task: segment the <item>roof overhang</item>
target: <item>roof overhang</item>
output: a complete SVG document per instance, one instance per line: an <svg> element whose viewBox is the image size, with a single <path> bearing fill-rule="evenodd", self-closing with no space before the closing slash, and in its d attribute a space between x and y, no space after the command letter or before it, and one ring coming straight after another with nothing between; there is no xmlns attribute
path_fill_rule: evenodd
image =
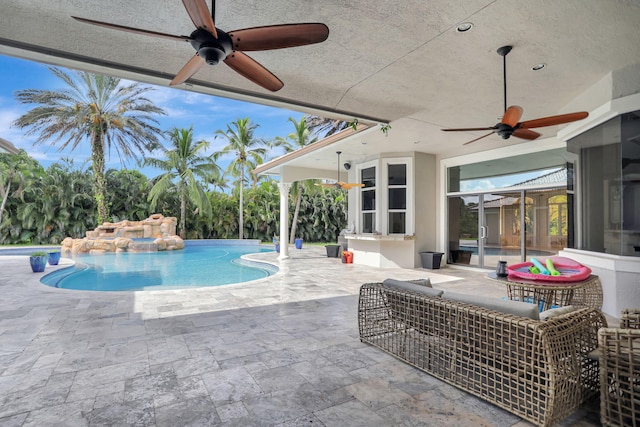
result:
<svg viewBox="0 0 640 427"><path fill-rule="evenodd" d="M342 151L341 146L346 146L350 139L357 137L362 137L376 130L380 131L380 126L373 126L359 123L354 127L349 127L321 140L276 158L255 168L253 173L264 175L278 176L284 181L295 181L304 179L321 178L336 179L335 171L339 168L327 168L327 164L337 163L337 151ZM310 158L319 165L316 169L308 163ZM344 153L343 160L348 157L350 153Z"/></svg>
<svg viewBox="0 0 640 427"><path fill-rule="evenodd" d="M0 137L0 153L4 152L12 154L18 154L20 150L14 146L11 142L5 139Z"/></svg>

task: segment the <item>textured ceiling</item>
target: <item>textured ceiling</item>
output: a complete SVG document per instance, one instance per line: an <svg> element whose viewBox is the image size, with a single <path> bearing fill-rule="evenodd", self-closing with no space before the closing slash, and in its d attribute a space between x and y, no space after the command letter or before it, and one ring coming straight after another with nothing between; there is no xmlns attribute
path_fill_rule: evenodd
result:
<svg viewBox="0 0 640 427"><path fill-rule="evenodd" d="M264 25L303 22L324 22L331 30L327 41L317 45L248 54L283 80L285 87L275 94L262 89L223 65L202 68L189 82L194 90L278 105L293 104L291 108L307 112L316 108L332 114L391 122L392 129L387 138L380 132L367 133L363 139L341 149L353 157L380 151L421 151L448 156L524 142L514 137L505 142L495 135L465 147L461 144L478 135L470 133L444 134L440 127L493 126L503 111L502 78L502 58L495 53L498 47L509 44L515 48L507 57L508 102L524 106L523 120L563 113L567 104L612 71L640 62L640 3L636 0L432 0L406 0L394 2L363 0L217 0L215 24L224 31ZM48 0L0 0L0 52L165 85L195 52L188 43L111 30L73 21L71 15L178 35L189 35L194 28L180 0ZM455 31L458 24L467 21L475 24L467 34ZM548 66L540 72L531 71L532 66L543 61ZM544 137L554 135L558 128L543 128ZM333 158L335 149L326 149L326 159Z"/></svg>

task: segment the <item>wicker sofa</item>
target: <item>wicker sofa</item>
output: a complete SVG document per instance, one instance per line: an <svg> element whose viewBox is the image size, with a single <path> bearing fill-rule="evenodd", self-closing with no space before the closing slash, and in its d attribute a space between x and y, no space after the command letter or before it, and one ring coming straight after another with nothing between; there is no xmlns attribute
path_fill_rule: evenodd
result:
<svg viewBox="0 0 640 427"><path fill-rule="evenodd" d="M535 305L448 293L421 286L388 284L384 283L363 284L360 289L358 321L361 341L371 344L430 374L515 414L537 425L548 426L570 415L585 401L599 394L598 362L587 355L598 346L598 329L606 326L606 320L599 310L591 308L579 308L543 321L538 319ZM502 306L509 306L506 311L515 308L517 315L503 312ZM469 303L474 297L486 307Z"/></svg>
<svg viewBox="0 0 640 427"><path fill-rule="evenodd" d="M601 421L604 426L640 426L640 309L624 309L621 314L620 328L603 328L599 330L599 347L601 394Z"/></svg>

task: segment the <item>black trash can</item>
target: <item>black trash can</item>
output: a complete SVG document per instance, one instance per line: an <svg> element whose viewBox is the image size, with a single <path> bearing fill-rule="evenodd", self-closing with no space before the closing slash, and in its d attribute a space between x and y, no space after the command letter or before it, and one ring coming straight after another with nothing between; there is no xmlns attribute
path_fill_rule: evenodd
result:
<svg viewBox="0 0 640 427"><path fill-rule="evenodd" d="M445 254L438 252L428 251L424 251L420 253L422 265L422 268L435 269L439 269L440 267L442 256Z"/></svg>
<svg viewBox="0 0 640 427"><path fill-rule="evenodd" d="M325 245L327 256L328 257L333 257L338 258L342 256L342 249L343 249L342 245Z"/></svg>

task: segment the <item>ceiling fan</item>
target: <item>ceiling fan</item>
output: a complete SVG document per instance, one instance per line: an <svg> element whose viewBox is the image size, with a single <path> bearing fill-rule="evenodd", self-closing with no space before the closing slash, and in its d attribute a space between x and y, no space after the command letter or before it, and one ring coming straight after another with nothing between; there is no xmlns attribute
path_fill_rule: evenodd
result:
<svg viewBox="0 0 640 427"><path fill-rule="evenodd" d="M283 82L259 63L244 53L246 51L257 51L278 49L301 46L323 42L328 38L329 28L323 23L304 23L276 25L248 28L226 32L215 27L215 0L212 0L211 15L204 0L182 0L185 8L196 28L189 36L168 34L72 16L72 18L81 22L113 29L167 39L190 42L196 53L184 66L172 80L169 85L181 84L198 72L206 64L215 65L222 61L239 74L264 88L276 92L284 86Z"/></svg>
<svg viewBox="0 0 640 427"><path fill-rule="evenodd" d="M512 50L512 46L504 46L497 49L497 53L503 57L503 70L504 108L505 112L500 122L491 127L460 128L446 129L442 129L442 131L464 131L462 132L488 130L492 132L467 142L463 145L466 145L484 138L496 133L504 139L507 139L512 136L528 140L536 140L541 134L529 129L551 126L573 122L588 117L588 112L578 112L547 117L520 122L523 111L522 107L515 105L507 107L506 76L506 55Z"/></svg>
<svg viewBox="0 0 640 427"><path fill-rule="evenodd" d="M348 190L355 187L363 187L366 185L359 183L347 183L340 181L340 159L341 151L335 151L338 157L337 166L337 179L335 183L329 183L315 184L324 187L332 187L338 189L344 189Z"/></svg>

